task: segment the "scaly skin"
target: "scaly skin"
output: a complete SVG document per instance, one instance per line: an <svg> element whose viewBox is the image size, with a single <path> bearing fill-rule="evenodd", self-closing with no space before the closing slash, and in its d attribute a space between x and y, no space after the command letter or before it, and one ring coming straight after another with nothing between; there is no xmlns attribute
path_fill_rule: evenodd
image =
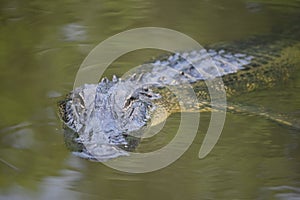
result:
<svg viewBox="0 0 300 200"><path fill-rule="evenodd" d="M133 150L138 145L143 129L148 125L160 123L164 118L175 112L188 111L210 111L210 96L205 82L222 77L226 94L229 101L232 97L259 89L272 87L289 78L295 66L299 64L300 47L297 40L282 39L274 37L257 37L229 44L220 44L208 47L209 51L201 50L175 54L160 60L142 65L137 69L135 74L128 76L121 80L114 76L111 82L105 78L98 85L85 85L74 90L65 101L60 102L60 113L65 125L65 136L67 144L76 155L93 160L103 161L120 156L128 155L127 151ZM176 96L172 93L172 88L180 89L181 93L186 93L181 101L188 102L187 108L180 107ZM188 92L190 85L194 90L197 102ZM212 86L216 90L222 88L218 84ZM235 110L231 106L228 110ZM139 136L134 137L129 135Z"/></svg>

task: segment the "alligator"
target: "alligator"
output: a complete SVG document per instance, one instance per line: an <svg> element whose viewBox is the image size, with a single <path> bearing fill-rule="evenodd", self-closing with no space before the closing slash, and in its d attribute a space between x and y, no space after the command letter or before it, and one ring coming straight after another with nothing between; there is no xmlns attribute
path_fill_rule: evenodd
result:
<svg viewBox="0 0 300 200"><path fill-rule="evenodd" d="M245 40L218 44L208 46L204 49L195 50L187 52L179 52L166 55L159 59L143 64L133 73L120 79L114 75L111 80L104 78L97 84L85 84L75 89L63 100L59 102L59 112L64 125L64 135L67 146L78 156L92 160L103 161L126 155L137 147L140 142L141 135L146 126L155 126L174 112L211 111L209 89L205 82L218 77L222 78L228 101L233 97L260 89L273 87L277 84L288 79L292 74L299 62L300 47L298 38L286 38L275 34L271 36L255 36ZM196 97L196 102L188 93L182 101L191 102L183 109L178 98L171 90L175 87L184 93L187 86L192 87ZM267 114L262 114L276 121L291 125L291 123ZM228 107L228 111L239 112L236 108ZM217 91L220 86L214 86Z"/></svg>

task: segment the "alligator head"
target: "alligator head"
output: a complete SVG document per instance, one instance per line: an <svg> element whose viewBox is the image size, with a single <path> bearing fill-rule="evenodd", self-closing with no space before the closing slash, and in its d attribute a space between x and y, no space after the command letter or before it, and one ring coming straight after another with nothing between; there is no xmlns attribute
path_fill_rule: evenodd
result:
<svg viewBox="0 0 300 200"><path fill-rule="evenodd" d="M60 103L60 115L65 125L65 134L68 134L67 138L71 139L75 146L81 146L74 153L79 156L93 160L103 161L109 159L129 154L123 149L130 149L132 138L129 133L138 131L146 125L154 108L153 100L161 97L152 91L148 86L138 83L139 79L134 74L131 78L124 80L118 79L115 75L111 81L104 77L99 84L86 84L74 90L69 94L68 98Z"/></svg>

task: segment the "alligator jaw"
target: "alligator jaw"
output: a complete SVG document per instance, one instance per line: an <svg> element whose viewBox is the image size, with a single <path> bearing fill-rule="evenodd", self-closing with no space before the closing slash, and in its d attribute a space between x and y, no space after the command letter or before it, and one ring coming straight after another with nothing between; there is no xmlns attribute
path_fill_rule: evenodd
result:
<svg viewBox="0 0 300 200"><path fill-rule="evenodd" d="M151 89L146 85L137 82L141 81L133 75L131 79L121 80L115 77L110 81L105 78L98 84L87 84L75 89L70 95L68 99L60 103L60 112L61 118L69 129L67 134L76 134L78 137L70 136L64 137L72 140L72 146L82 147L75 150L76 155L93 160L103 161L120 156L129 155L129 153L123 149L129 149L130 145L127 139L131 132L137 132L143 128L146 124L154 107L153 100L161 97L157 94L153 93Z"/></svg>

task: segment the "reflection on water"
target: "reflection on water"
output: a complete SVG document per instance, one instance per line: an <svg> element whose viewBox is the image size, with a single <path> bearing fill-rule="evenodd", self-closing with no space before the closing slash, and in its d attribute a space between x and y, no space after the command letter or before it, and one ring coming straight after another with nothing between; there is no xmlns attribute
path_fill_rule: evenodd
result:
<svg viewBox="0 0 300 200"><path fill-rule="evenodd" d="M252 35L268 33L284 24L296 23L294 16L299 13L300 5L298 0L278 1L256 0L251 1L243 0L224 1L220 0L162 1L126 0L121 2L104 0L72 3L68 1L14 1L2 0L0 4L0 58L1 62L0 85L1 94L0 99L0 199L51 199L55 198L74 199L209 199L300 199L300 137L298 131L275 124L267 120L253 116L228 114L224 130L220 140L210 155L203 160L198 160L197 156L209 119L209 114L201 114L201 123L198 135L190 149L177 161L167 168L148 174L133 175L114 171L101 164L91 162L74 157L65 147L57 114L56 102L71 89L76 72L84 58L93 47L108 37L126 29L144 26L160 26L180 31L192 37L204 45L219 42L246 38ZM300 75L298 70L290 81L284 85L270 90L257 92L237 98L237 101L244 102L254 105L262 105L269 109L299 116ZM126 56L115 62L107 72L108 77L114 73L121 75L130 68L150 59L156 54L150 51L143 51L140 53ZM146 150L156 149L169 140L177 126L179 115L173 115L169 122L170 126L161 133L144 145Z"/></svg>
<svg viewBox="0 0 300 200"><path fill-rule="evenodd" d="M2 199L20 199L24 200L39 199L81 199L81 194L78 192L70 190L70 186L75 182L80 181L81 176L80 172L75 172L77 171L64 169L58 172L58 176L51 176L53 177L48 176L42 179L36 187L37 192L30 191L25 188L18 185L14 185L10 187L8 191L4 192L0 197Z"/></svg>

